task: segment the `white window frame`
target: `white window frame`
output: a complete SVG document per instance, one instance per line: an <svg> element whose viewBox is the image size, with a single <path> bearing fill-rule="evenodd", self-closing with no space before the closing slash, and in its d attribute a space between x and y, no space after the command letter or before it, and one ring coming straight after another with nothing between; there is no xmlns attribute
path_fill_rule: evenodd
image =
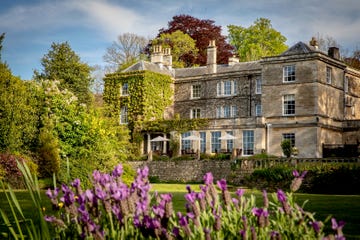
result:
<svg viewBox="0 0 360 240"><path fill-rule="evenodd" d="M196 99L200 98L201 94L201 85L199 84L194 84L193 86L192 84L191 93L191 97L192 99Z"/></svg>
<svg viewBox="0 0 360 240"><path fill-rule="evenodd" d="M192 119L201 118L201 109L199 108L194 108L190 110L190 118Z"/></svg>
<svg viewBox="0 0 360 240"><path fill-rule="evenodd" d="M229 105L225 105L223 108L223 117L226 118L230 118L231 116L231 107Z"/></svg>
<svg viewBox="0 0 360 240"><path fill-rule="evenodd" d="M128 122L128 110L127 106L123 106L122 108L121 106L120 117L120 124L127 124Z"/></svg>
<svg viewBox="0 0 360 240"><path fill-rule="evenodd" d="M261 78L257 78L255 84L256 85L255 89L255 93L258 94L262 94L262 80Z"/></svg>
<svg viewBox="0 0 360 240"><path fill-rule="evenodd" d="M223 81L218 81L216 89L218 98L219 97L224 97L233 96L238 94L238 84L236 80L227 80Z"/></svg>
<svg viewBox="0 0 360 240"><path fill-rule="evenodd" d="M282 135L282 139L285 140L290 140L292 148L293 147L297 146L296 145L296 142L295 133L283 133Z"/></svg>
<svg viewBox="0 0 360 240"><path fill-rule="evenodd" d="M237 117L238 115L238 109L236 105L232 105L231 108L231 117Z"/></svg>
<svg viewBox="0 0 360 240"><path fill-rule="evenodd" d="M262 116L262 105L260 104L256 104L255 107L255 116Z"/></svg>
<svg viewBox="0 0 360 240"><path fill-rule="evenodd" d="M214 131L216 132L211 132L211 152L213 153L217 151L219 153L221 149L221 140L219 139L221 136L221 131Z"/></svg>
<svg viewBox="0 0 360 240"><path fill-rule="evenodd" d="M220 106L219 105L216 109L216 118L222 118L222 107Z"/></svg>
<svg viewBox="0 0 360 240"><path fill-rule="evenodd" d="M332 68L328 66L326 68L326 82L327 84L331 84L332 82Z"/></svg>
<svg viewBox="0 0 360 240"><path fill-rule="evenodd" d="M122 84L121 89L121 96L128 96L129 94L129 90L128 92L129 88L128 83L126 82Z"/></svg>
<svg viewBox="0 0 360 240"><path fill-rule="evenodd" d="M283 96L283 115L286 116L294 116L296 112L296 106L295 95L293 94L288 94ZM294 107L291 107L292 106Z"/></svg>
<svg viewBox="0 0 360 240"><path fill-rule="evenodd" d="M296 70L295 65L287 65L283 67L283 82L294 82L296 79Z"/></svg>
<svg viewBox="0 0 360 240"><path fill-rule="evenodd" d="M243 130L243 155L245 156L254 155L255 141L254 130Z"/></svg>

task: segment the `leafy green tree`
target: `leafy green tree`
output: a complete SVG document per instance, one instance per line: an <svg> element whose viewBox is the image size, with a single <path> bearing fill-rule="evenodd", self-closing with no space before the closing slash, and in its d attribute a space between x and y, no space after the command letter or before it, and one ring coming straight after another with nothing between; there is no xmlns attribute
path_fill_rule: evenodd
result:
<svg viewBox="0 0 360 240"><path fill-rule="evenodd" d="M19 152L23 152L30 149L36 144L38 119L38 110L31 86L31 83L22 81L20 78L13 76L10 70L6 64L0 62L0 151Z"/></svg>
<svg viewBox="0 0 360 240"><path fill-rule="evenodd" d="M193 39L187 34L186 34L179 30L176 31L171 33L165 33L161 34L159 38L153 40L152 43L153 46L159 44L161 44L163 48L171 48L172 62L173 67L177 68L181 68L186 66L186 58L189 54L196 55L197 55L198 51L196 47L196 41Z"/></svg>
<svg viewBox="0 0 360 240"><path fill-rule="evenodd" d="M251 61L258 60L263 57L277 55L283 52L288 48L285 43L287 39L282 34L273 28L269 19L263 18L259 18L252 25L247 28L240 26L230 25L228 26L230 45L231 43L235 47L241 61Z"/></svg>
<svg viewBox="0 0 360 240"><path fill-rule="evenodd" d="M43 56L41 63L43 67L43 71L40 74L36 69L34 72L34 78L39 81L40 79L46 80L46 79L55 81L56 80L60 80L60 89L68 89L74 93L81 103L87 103L91 102L92 98L90 87L93 80L91 76L92 68L87 64L81 61L80 57L72 50L68 42L62 43L53 43L48 53Z"/></svg>

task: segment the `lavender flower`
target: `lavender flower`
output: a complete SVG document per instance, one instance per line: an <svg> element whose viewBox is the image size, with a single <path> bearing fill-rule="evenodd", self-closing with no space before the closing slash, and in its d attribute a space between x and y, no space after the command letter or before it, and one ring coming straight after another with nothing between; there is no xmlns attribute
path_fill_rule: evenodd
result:
<svg viewBox="0 0 360 240"><path fill-rule="evenodd" d="M121 164L120 164L116 166L112 173L113 176L115 177L119 177L121 176L123 172L123 168Z"/></svg>
<svg viewBox="0 0 360 240"><path fill-rule="evenodd" d="M269 207L269 202L266 190L265 189L262 191L264 203L264 207L267 208Z"/></svg>
<svg viewBox="0 0 360 240"><path fill-rule="evenodd" d="M204 177L204 181L205 185L209 185L213 183L213 176L211 172L209 172L205 174Z"/></svg>
<svg viewBox="0 0 360 240"><path fill-rule="evenodd" d="M319 233L321 229L323 224L321 223L323 222L317 221L313 221L315 222L310 222L310 224L313 228L314 230L317 234Z"/></svg>
<svg viewBox="0 0 360 240"><path fill-rule="evenodd" d="M219 188L223 191L227 190L227 184L225 179L221 179L220 181L217 181L217 184Z"/></svg>
<svg viewBox="0 0 360 240"><path fill-rule="evenodd" d="M293 174L295 178L293 180L290 186L290 190L293 192L296 192L300 187L304 178L307 173L307 171L303 171L303 172L300 176L297 170L293 170Z"/></svg>

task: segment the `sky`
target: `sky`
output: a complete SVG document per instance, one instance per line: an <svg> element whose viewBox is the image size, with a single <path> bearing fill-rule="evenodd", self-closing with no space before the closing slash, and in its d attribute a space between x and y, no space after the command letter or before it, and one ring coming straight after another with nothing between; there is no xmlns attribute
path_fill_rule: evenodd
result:
<svg viewBox="0 0 360 240"><path fill-rule="evenodd" d="M80 57L82 61L87 63L91 66L97 65L104 66L103 55L120 34L132 33L149 38L155 38L160 28L165 28L174 15L185 14L201 19L209 19L215 21L215 25L221 26L223 35L228 35L227 26L231 24L246 27L250 26L258 17L268 18L274 28L287 38L286 45L291 46L300 41L308 43L312 36L329 36L333 38L345 49L351 51L360 48L360 0L220 0L58 0L0 0L0 33L5 32L5 39L3 43L2 58L9 66L13 74L25 80L32 79L34 69L41 71L41 59L50 49L52 43L61 43L67 41L71 47Z"/></svg>

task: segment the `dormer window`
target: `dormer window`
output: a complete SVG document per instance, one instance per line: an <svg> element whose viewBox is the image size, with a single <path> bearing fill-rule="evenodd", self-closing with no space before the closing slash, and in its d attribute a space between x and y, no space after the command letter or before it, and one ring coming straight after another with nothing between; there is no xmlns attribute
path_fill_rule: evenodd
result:
<svg viewBox="0 0 360 240"><path fill-rule="evenodd" d="M296 74L295 73L295 65L288 65L283 67L283 82L291 82L295 81Z"/></svg>

